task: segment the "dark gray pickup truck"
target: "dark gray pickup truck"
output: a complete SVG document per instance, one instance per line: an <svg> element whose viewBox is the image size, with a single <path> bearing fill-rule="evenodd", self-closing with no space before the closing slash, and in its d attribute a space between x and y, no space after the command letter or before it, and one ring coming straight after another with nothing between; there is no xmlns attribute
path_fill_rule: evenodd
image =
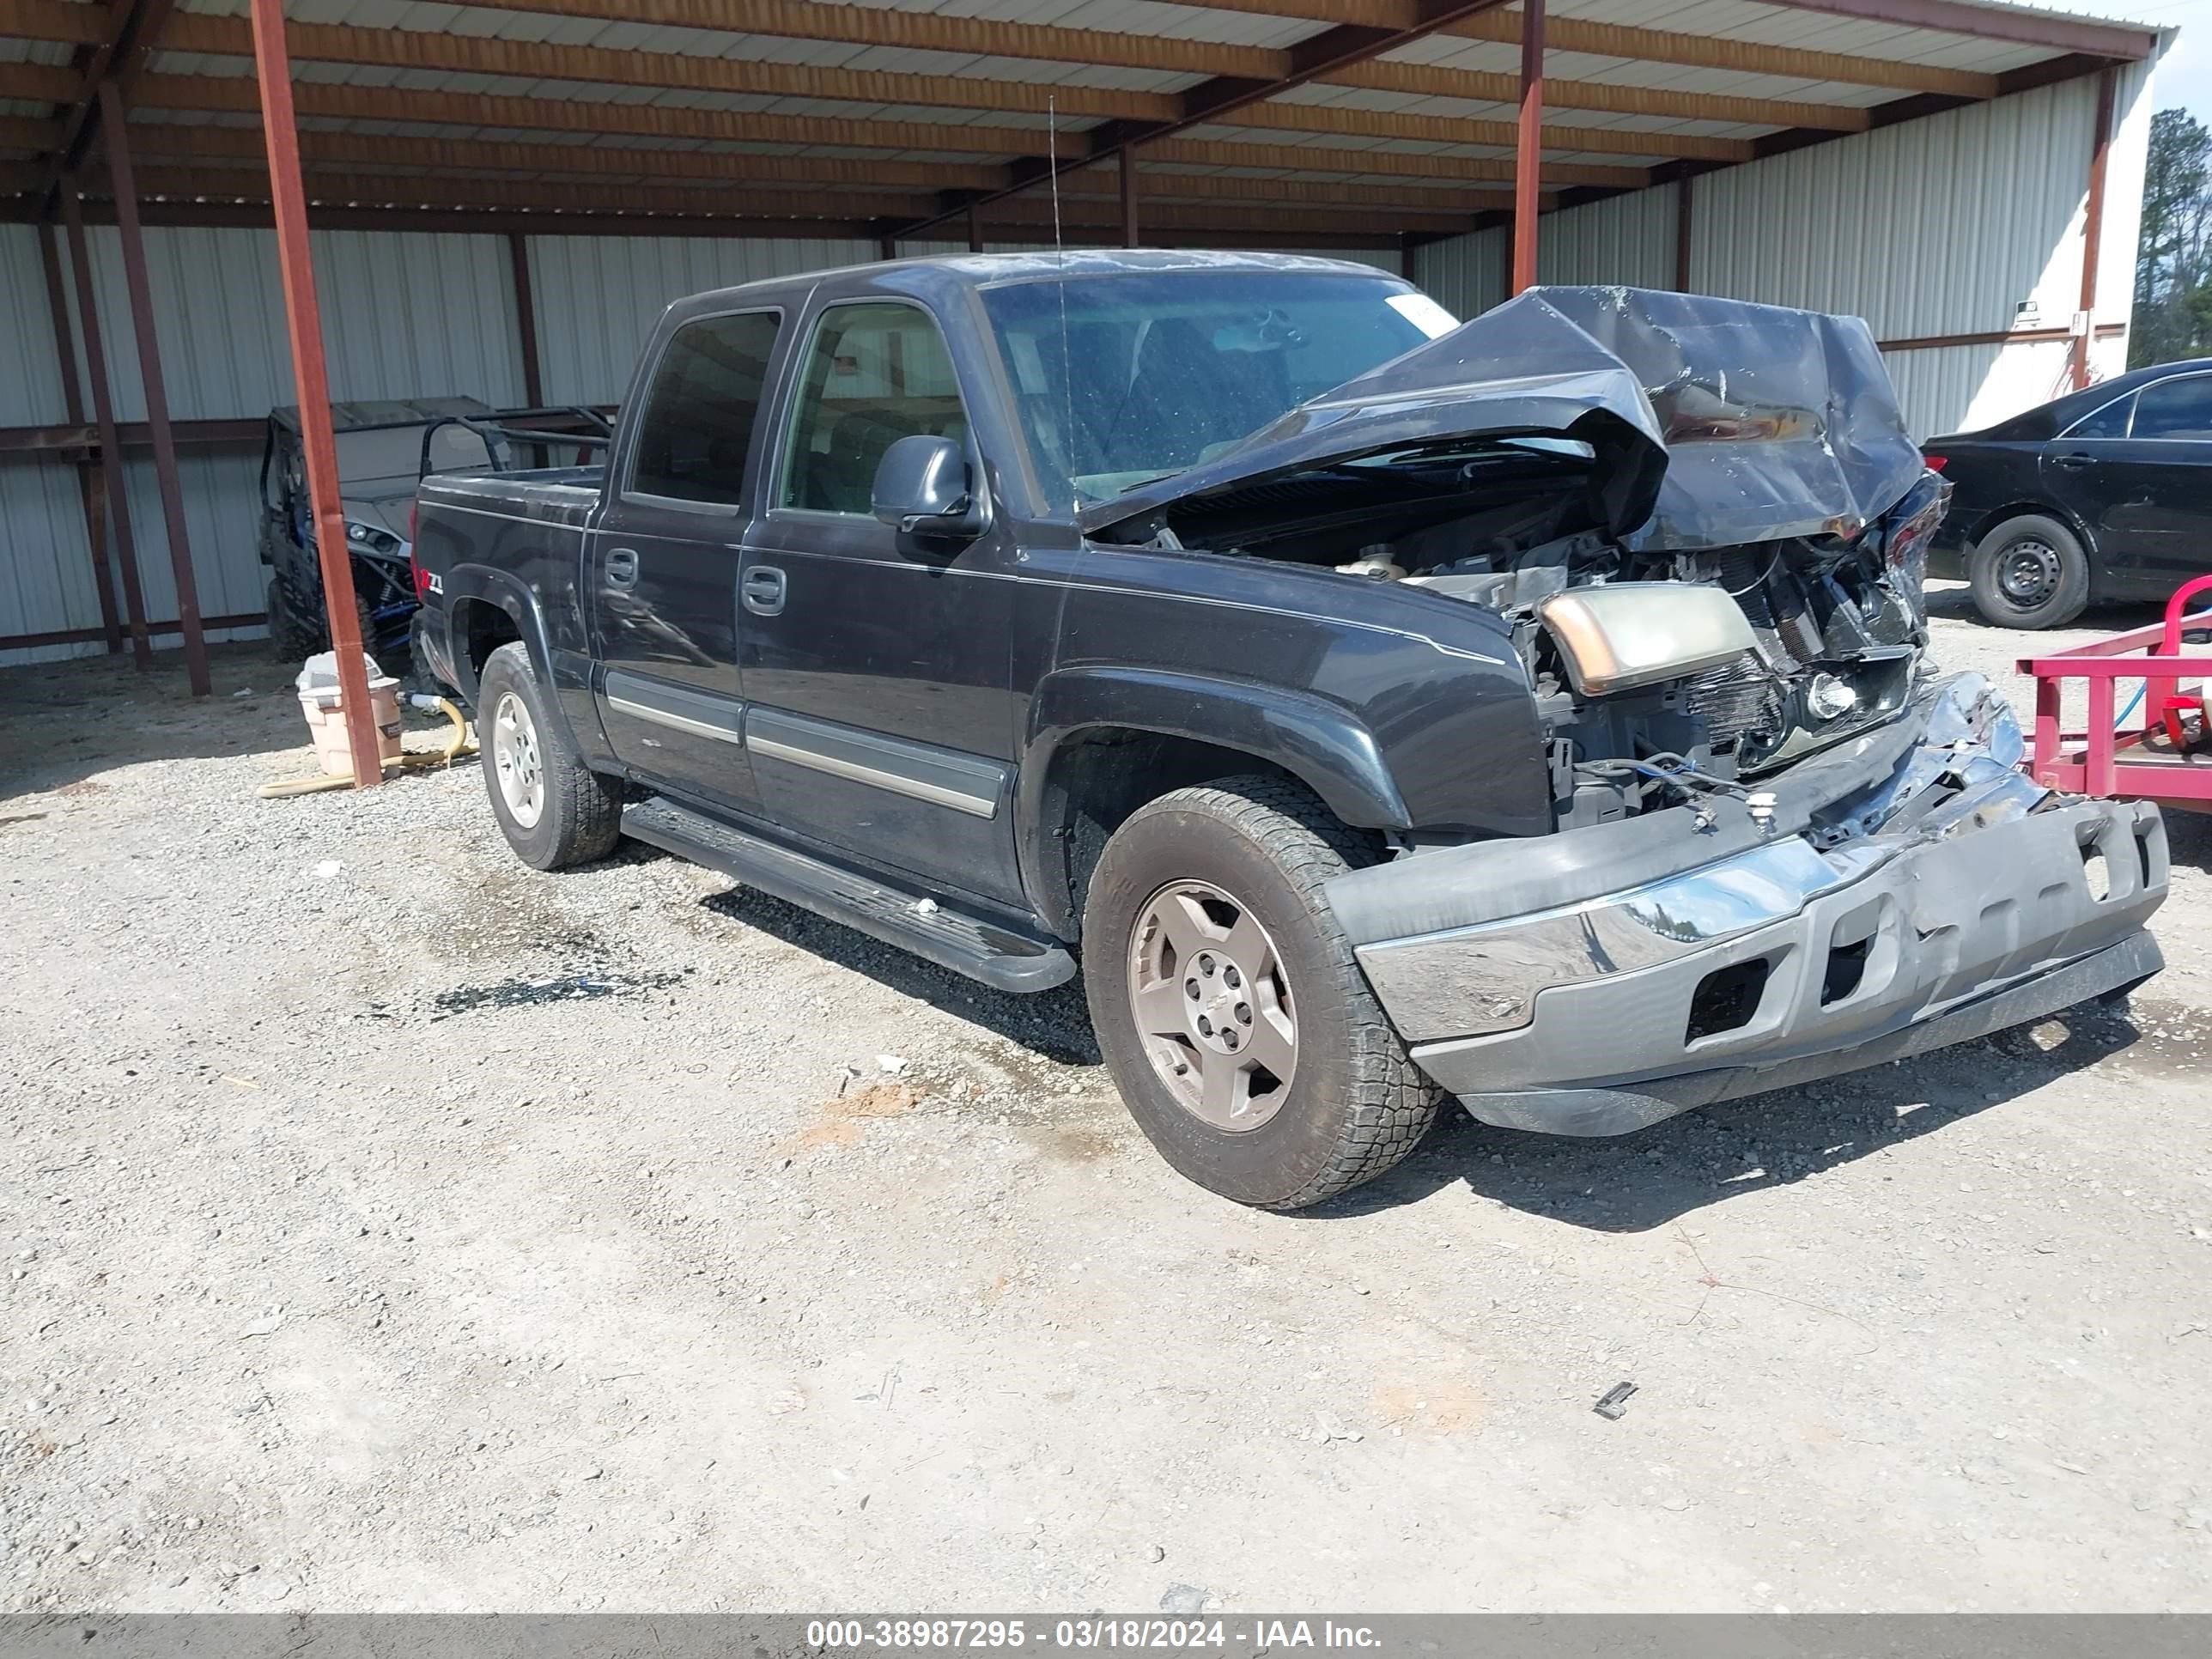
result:
<svg viewBox="0 0 2212 1659"><path fill-rule="evenodd" d="M2055 795L2019 774L2020 730L1988 684L1929 664L1920 574L1946 492L1909 440L1869 331L1854 319L1635 289L1539 289L1462 326L1404 282L1325 259L1200 253L1079 252L884 263L738 287L671 307L636 370L608 467L426 479L414 549L433 664L477 709L492 811L518 854L543 869L603 856L624 834L676 852L1007 991L1043 991L1082 972L1100 1045L1133 1115L1175 1167L1216 1193L1273 1208L1306 1206L1383 1171L1416 1144L1447 1094L1486 1122L1559 1134L1622 1133L1689 1108L1927 1050L2135 985L2161 965L2146 925L2168 882L2157 811Z"/></svg>

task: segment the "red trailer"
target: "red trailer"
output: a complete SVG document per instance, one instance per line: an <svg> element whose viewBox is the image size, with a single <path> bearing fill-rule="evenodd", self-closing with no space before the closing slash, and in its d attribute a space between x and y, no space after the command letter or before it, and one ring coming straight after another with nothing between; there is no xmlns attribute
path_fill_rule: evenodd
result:
<svg viewBox="0 0 2212 1659"><path fill-rule="evenodd" d="M2203 648L2212 629L2212 607L2189 616L2190 601L2212 591L2212 575L2186 583L2171 598L2163 623L2046 656L2021 659L2017 666L2038 683L2033 744L2026 765L2036 781L2054 788L2091 796L2147 799L2172 808L2212 812L2212 723L2203 681L2212 675L2212 653ZM2062 729L2062 697L2068 680L2086 681L2087 709L2085 731ZM2120 680L2144 680L2140 720L2115 717L2116 689Z"/></svg>

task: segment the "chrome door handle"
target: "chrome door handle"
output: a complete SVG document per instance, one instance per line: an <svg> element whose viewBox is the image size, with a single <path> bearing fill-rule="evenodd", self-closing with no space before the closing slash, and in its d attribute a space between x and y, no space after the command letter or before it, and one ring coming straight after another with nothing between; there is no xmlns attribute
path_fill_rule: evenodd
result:
<svg viewBox="0 0 2212 1659"><path fill-rule="evenodd" d="M2069 470L2080 470L2093 465L2095 458L2088 454L2079 453L2071 453L2054 457L2054 465L2060 468Z"/></svg>
<svg viewBox="0 0 2212 1659"><path fill-rule="evenodd" d="M608 550L605 557L604 570L605 580L610 586L627 588L635 585L639 573L639 558L635 550L625 548L614 548Z"/></svg>
<svg viewBox="0 0 2212 1659"><path fill-rule="evenodd" d="M783 608L786 592L786 574L775 567L757 566L746 573L741 585L741 600L745 609L754 614L767 617L778 615Z"/></svg>

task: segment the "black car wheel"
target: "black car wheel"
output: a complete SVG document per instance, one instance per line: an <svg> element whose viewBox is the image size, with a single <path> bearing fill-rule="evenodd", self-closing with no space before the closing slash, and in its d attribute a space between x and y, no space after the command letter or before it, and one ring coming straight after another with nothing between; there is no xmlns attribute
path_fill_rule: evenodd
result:
<svg viewBox="0 0 2212 1659"><path fill-rule="evenodd" d="M1279 1211L1305 1207L1384 1172L1413 1151L1437 1114L1441 1093L1416 1067L1375 999L1320 890L1362 855L1353 836L1304 788L1277 779L1244 777L1174 792L1140 807L1109 840L1091 878L1084 912L1084 968L1089 1006L1103 1054L1133 1118L1168 1162L1191 1181L1238 1202Z"/></svg>
<svg viewBox="0 0 2212 1659"><path fill-rule="evenodd" d="M1983 617L1996 626L2035 631L2061 626L2076 618L2090 602L2088 560L2079 539L2068 526L2053 518L2032 514L2006 520L1984 537L1968 559L1973 602Z"/></svg>

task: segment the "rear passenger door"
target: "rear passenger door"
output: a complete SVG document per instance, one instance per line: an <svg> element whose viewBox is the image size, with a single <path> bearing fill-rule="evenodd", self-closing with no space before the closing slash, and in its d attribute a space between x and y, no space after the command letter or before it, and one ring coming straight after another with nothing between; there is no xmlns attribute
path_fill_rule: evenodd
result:
<svg viewBox="0 0 2212 1659"><path fill-rule="evenodd" d="M633 769L682 793L744 809L757 800L742 742L737 588L743 533L751 504L758 419L781 326L780 313L757 309L691 319L671 335L634 414L635 434L617 462L623 472L586 550L586 581L592 598L602 721L617 755Z"/></svg>
<svg viewBox="0 0 2212 1659"><path fill-rule="evenodd" d="M901 436L932 433L973 446L963 389L935 319L916 302L870 298L823 305L793 344L787 399L740 575L747 750L768 816L780 826L869 862L956 887L1013 903L1022 899L1008 819L1015 719L1009 685L1014 580L1009 545L995 527L957 551L922 552L871 513L872 483L884 452Z"/></svg>

